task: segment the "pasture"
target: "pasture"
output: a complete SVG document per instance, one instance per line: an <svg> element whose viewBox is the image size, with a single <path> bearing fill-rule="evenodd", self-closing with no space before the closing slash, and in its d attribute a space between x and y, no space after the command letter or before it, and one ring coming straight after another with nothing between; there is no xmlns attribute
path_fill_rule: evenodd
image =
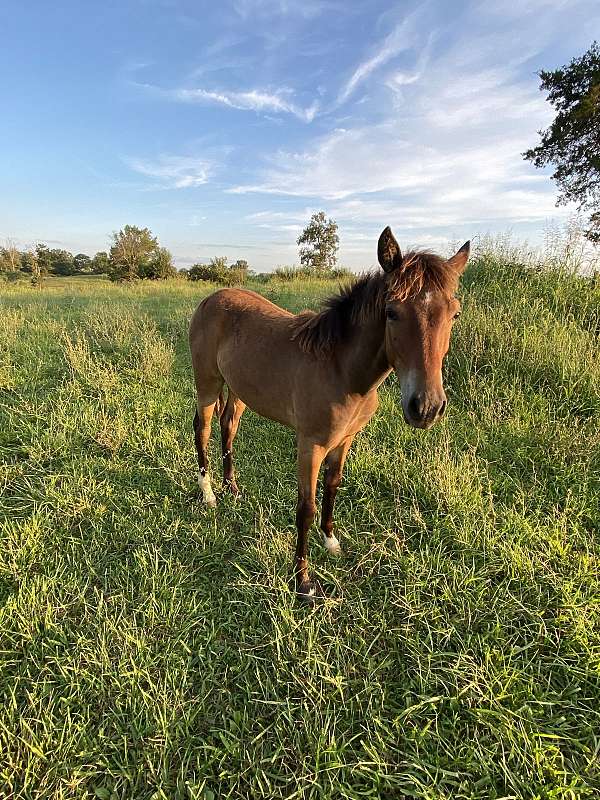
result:
<svg viewBox="0 0 600 800"><path fill-rule="evenodd" d="M190 313L209 286L180 282L118 286L96 279L50 279L41 290L20 283L0 287L0 447L2 470L0 577L0 798L159 800L229 798L482 798L592 798L600 791L600 290L598 283L554 269L534 271L498 256L475 258L462 283L463 312L447 359L448 414L431 432L416 431L403 424L396 379L385 382L378 414L353 444L334 515L344 554L337 562L326 555L316 525L311 536L311 568L331 598L312 610L296 605L289 581L295 537L295 455L292 433L247 411L235 442L241 500L219 492L216 512L199 503L191 425L195 402L186 334ZM323 281L258 286L274 302L297 311L336 289ZM215 421L211 458L215 488L219 486L220 452Z"/></svg>

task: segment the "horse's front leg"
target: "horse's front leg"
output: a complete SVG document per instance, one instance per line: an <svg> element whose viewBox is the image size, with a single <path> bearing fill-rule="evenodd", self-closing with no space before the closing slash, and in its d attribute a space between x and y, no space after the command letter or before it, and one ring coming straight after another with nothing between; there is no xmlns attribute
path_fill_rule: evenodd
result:
<svg viewBox="0 0 600 800"><path fill-rule="evenodd" d="M325 460L325 469L323 479L323 492L321 522L320 526L324 536L324 544L329 553L336 556L341 555L341 548L338 540L333 531L333 512L336 495L341 481L344 463L354 437L350 435L336 448L328 453Z"/></svg>
<svg viewBox="0 0 600 800"><path fill-rule="evenodd" d="M296 515L297 537L294 570L296 592L300 600L312 604L317 594L317 586L310 580L308 568L308 540L310 527L316 514L316 488L319 470L325 454L325 449L311 442L303 441L299 436L298 443L298 460L297 464L298 484L298 498Z"/></svg>

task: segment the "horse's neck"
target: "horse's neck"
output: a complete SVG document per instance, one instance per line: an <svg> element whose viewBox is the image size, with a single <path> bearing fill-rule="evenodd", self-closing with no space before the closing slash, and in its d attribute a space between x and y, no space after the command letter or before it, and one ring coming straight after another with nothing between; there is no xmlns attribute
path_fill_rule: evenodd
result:
<svg viewBox="0 0 600 800"><path fill-rule="evenodd" d="M348 382L348 390L353 394L365 395L377 388L389 373L391 369L386 353L385 344L385 319L382 315L366 323L360 325L356 325L346 344L343 355L340 360L343 372Z"/></svg>

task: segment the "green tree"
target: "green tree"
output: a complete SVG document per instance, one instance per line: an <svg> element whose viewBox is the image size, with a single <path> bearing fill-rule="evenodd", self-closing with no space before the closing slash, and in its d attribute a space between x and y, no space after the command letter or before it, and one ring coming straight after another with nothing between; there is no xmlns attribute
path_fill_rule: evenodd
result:
<svg viewBox="0 0 600 800"><path fill-rule="evenodd" d="M214 270L209 265L198 263L191 266L187 272L187 279L191 281L215 281L216 279Z"/></svg>
<svg viewBox="0 0 600 800"><path fill-rule="evenodd" d="M45 275L47 271L43 263L39 261L36 251L29 250L23 252L21 255L21 271L32 275L38 271L43 269Z"/></svg>
<svg viewBox="0 0 600 800"><path fill-rule="evenodd" d="M19 271L21 267L22 254L18 249L12 239L7 239L4 247L0 248L0 272L11 273Z"/></svg>
<svg viewBox="0 0 600 800"><path fill-rule="evenodd" d="M585 235L592 241L600 243L600 49L596 41L585 54L559 69L540 72L541 84L540 89L548 92L548 100L556 110L556 117L548 129L539 132L541 137L540 143L523 154L525 159L533 162L536 167L554 166L552 177L560 188L558 203L576 202L580 210L590 214L590 226Z"/></svg>
<svg viewBox="0 0 600 800"><path fill-rule="evenodd" d="M35 250L26 251L23 255L30 268L31 276L31 284L34 286L41 286L48 271L45 263L38 258L37 249Z"/></svg>
<svg viewBox="0 0 600 800"><path fill-rule="evenodd" d="M208 264L195 264L187 271L187 279L193 281L201 280L208 281L227 286L243 283L246 279L248 270L246 262L236 262L229 267L227 263L227 257L213 257ZM242 265L246 263L246 268ZM238 265L242 263L241 267Z"/></svg>
<svg viewBox="0 0 600 800"><path fill-rule="evenodd" d="M62 276L72 275L74 272L73 255L68 251L60 249L52 249L50 252L51 263L50 270L51 274Z"/></svg>
<svg viewBox="0 0 600 800"><path fill-rule="evenodd" d="M220 256L218 257L214 257L210 259L209 264L215 271L223 271L227 269L228 258L224 256Z"/></svg>
<svg viewBox="0 0 600 800"><path fill-rule="evenodd" d="M242 284L249 278L250 271L248 262L244 259L239 259L231 265L229 270L230 274L230 284Z"/></svg>
<svg viewBox="0 0 600 800"><path fill-rule="evenodd" d="M157 238L153 236L148 228L140 228L136 226L126 225L124 228L112 234L113 242L110 251L110 276L112 280L120 281L125 280L133 280L140 277L140 271L158 247Z"/></svg>
<svg viewBox="0 0 600 800"><path fill-rule="evenodd" d="M92 259L92 270L93 274L108 274L110 269L110 262L108 254L104 251L98 251Z"/></svg>
<svg viewBox="0 0 600 800"><path fill-rule="evenodd" d="M312 215L309 223L297 240L299 247L299 254L301 263L319 273L327 272L334 267L337 261L337 253L339 245L339 240L337 223L331 219L327 219L325 213L321 211Z"/></svg>
<svg viewBox="0 0 600 800"><path fill-rule="evenodd" d="M87 254L79 253L73 257L73 269L74 273L79 274L88 274L92 272L92 260Z"/></svg>
<svg viewBox="0 0 600 800"><path fill-rule="evenodd" d="M139 274L141 278L156 279L166 279L175 277L177 272L172 261L172 256L169 250L159 246L151 255L146 263L140 267Z"/></svg>
<svg viewBox="0 0 600 800"><path fill-rule="evenodd" d="M52 266L52 257L50 249L44 243L38 243L35 248L35 253L40 269L44 269L44 274L50 273Z"/></svg>

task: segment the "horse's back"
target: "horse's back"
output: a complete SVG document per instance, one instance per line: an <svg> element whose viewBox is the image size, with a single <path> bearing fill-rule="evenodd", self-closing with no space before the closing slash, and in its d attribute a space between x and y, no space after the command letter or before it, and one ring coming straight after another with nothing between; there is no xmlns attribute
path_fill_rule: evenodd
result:
<svg viewBox="0 0 600 800"><path fill-rule="evenodd" d="M276 305L258 293L251 290L239 288L223 288L207 296L199 305L192 319L191 331L201 320L205 320L213 314L218 312L237 315L254 314L268 314L288 318L292 316L289 312Z"/></svg>

